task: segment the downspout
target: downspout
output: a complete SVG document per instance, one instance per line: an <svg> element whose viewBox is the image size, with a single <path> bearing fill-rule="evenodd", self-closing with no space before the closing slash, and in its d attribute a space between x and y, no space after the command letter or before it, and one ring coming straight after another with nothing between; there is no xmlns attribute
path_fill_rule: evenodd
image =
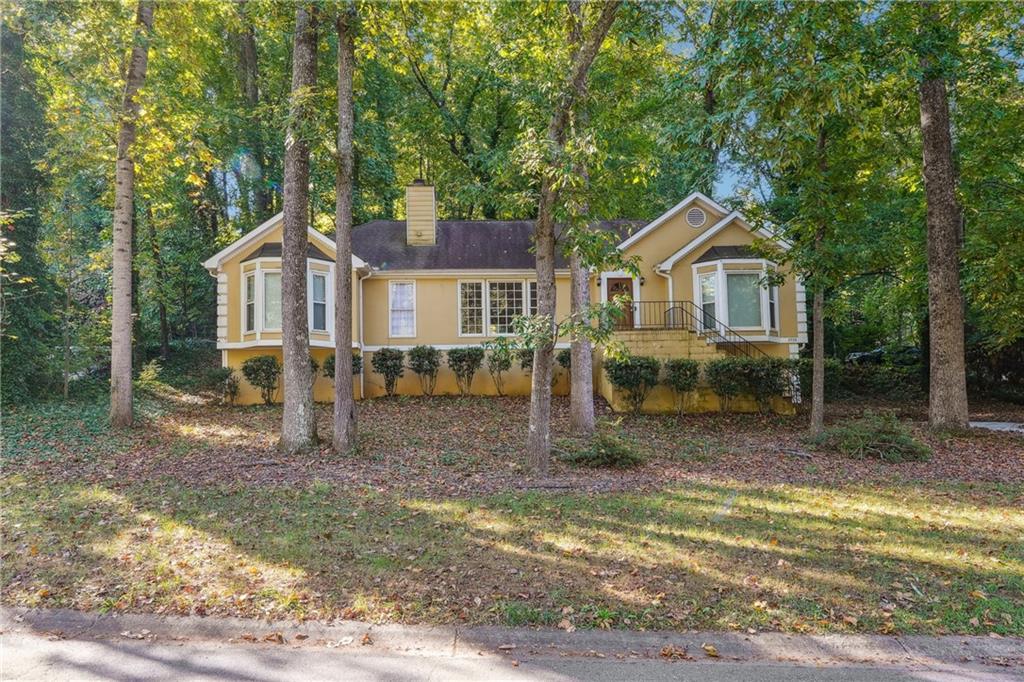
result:
<svg viewBox="0 0 1024 682"><path fill-rule="evenodd" d="M663 277L667 280L668 302L668 309L672 308L674 304L673 280L670 272L667 273L660 269L660 265L654 269L655 273Z"/></svg>
<svg viewBox="0 0 1024 682"><path fill-rule="evenodd" d="M364 349L364 309L363 286L363 281L372 275L372 268L368 267L366 275L360 277L358 281L359 299L359 345L361 356L363 363L362 371L360 373L360 400L365 399L365 384L364 380L366 369L365 361L366 361Z"/></svg>

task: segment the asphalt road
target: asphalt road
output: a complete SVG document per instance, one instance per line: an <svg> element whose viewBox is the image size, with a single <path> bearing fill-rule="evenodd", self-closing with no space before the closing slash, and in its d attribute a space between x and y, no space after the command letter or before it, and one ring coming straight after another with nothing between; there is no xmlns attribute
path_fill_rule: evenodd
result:
<svg viewBox="0 0 1024 682"><path fill-rule="evenodd" d="M308 682L316 680L400 680L458 682L464 680L582 680L588 682L639 680L650 682L699 680L709 682L744 680L800 682L814 680L842 682L933 681L1005 682L1024 679L1020 668L937 666L875 666L843 663L820 665L727 661L706 659L682 660L599 658L595 655L536 655L522 651L445 654L438 651L422 654L376 651L369 647L329 648L307 645L197 641L175 642L140 641L129 639L62 639L33 633L9 631L0 636L0 679L5 681L42 680L251 680L263 682Z"/></svg>

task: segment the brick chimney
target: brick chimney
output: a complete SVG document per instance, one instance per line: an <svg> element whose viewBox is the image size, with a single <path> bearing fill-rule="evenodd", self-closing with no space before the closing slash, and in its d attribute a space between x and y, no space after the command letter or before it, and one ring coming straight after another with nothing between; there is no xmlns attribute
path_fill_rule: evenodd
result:
<svg viewBox="0 0 1024 682"><path fill-rule="evenodd" d="M434 187L428 184L422 179L416 179L406 189L406 211L407 245L436 245L436 207Z"/></svg>

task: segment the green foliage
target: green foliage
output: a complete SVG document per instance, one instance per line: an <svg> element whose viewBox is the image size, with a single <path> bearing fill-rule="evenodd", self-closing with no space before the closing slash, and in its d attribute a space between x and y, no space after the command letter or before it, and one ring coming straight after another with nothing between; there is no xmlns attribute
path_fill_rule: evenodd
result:
<svg viewBox="0 0 1024 682"><path fill-rule="evenodd" d="M741 393L744 387L742 373L737 365L741 358L727 357L709 361L706 365L704 371L705 378L709 386L720 399L724 410L729 408L730 401Z"/></svg>
<svg viewBox="0 0 1024 682"><path fill-rule="evenodd" d="M700 366L697 361L686 358L674 358L665 361L665 384L675 392L679 399L679 409L681 413L684 408L685 396L696 388L700 377Z"/></svg>
<svg viewBox="0 0 1024 682"><path fill-rule="evenodd" d="M454 348L447 351L447 363L455 375L461 395L466 396L470 393L472 381L476 372L481 366L484 360L484 349L478 345L468 347Z"/></svg>
<svg viewBox="0 0 1024 682"><path fill-rule="evenodd" d="M162 368L158 359L153 359L142 366L139 372L138 379L138 383L142 386L151 386L159 383Z"/></svg>
<svg viewBox="0 0 1024 682"><path fill-rule="evenodd" d="M229 367L215 367L206 370L202 375L200 384L203 389L208 390L221 391L226 380L234 375L234 370Z"/></svg>
<svg viewBox="0 0 1024 682"><path fill-rule="evenodd" d="M637 450L634 445L617 434L602 430L598 430L596 434L588 440L581 442L564 440L559 443L561 450L559 458L574 466L598 468L629 468L637 466L643 463L645 458Z"/></svg>
<svg viewBox="0 0 1024 682"><path fill-rule="evenodd" d="M485 342L482 346L487 353L486 362L487 369L495 385L496 390L499 396L504 396L503 374L511 369L514 356L517 350L515 343L506 337L499 337L493 340Z"/></svg>
<svg viewBox="0 0 1024 682"><path fill-rule="evenodd" d="M864 398L903 401L919 400L923 397L922 382L923 370L920 365L896 366L884 364L845 364L836 359L825 358L825 396L829 399L847 399L860 397ZM811 359L800 359L797 364L802 392L806 395L810 389L813 372L813 364Z"/></svg>
<svg viewBox="0 0 1024 682"><path fill-rule="evenodd" d="M604 360L604 368L609 380L614 387L625 392L627 401L634 413L639 413L650 391L657 385L661 364L656 358L641 356L627 356L622 358L612 358Z"/></svg>
<svg viewBox="0 0 1024 682"><path fill-rule="evenodd" d="M890 412L876 413L868 411L862 418L828 428L820 437L812 440L816 448L823 451L836 451L857 459L871 458L890 463L896 463L910 461L924 461L930 458L931 450L927 445L915 439L910 430L899 421L895 414Z"/></svg>
<svg viewBox="0 0 1024 682"><path fill-rule="evenodd" d="M386 395L390 397L394 396L397 380L404 375L404 352L391 348L383 348L373 353L371 363L374 371L384 377Z"/></svg>
<svg viewBox="0 0 1024 682"><path fill-rule="evenodd" d="M243 361L241 369L244 377L251 385L259 389L264 403L268 405L272 404L280 381L282 367L276 356L270 355L261 355L249 358Z"/></svg>
<svg viewBox="0 0 1024 682"><path fill-rule="evenodd" d="M322 372L323 376L333 381L335 373L335 355L331 353L324 361ZM362 372L363 362L362 354L357 351L353 351L352 356L352 374L356 375Z"/></svg>
<svg viewBox="0 0 1024 682"><path fill-rule="evenodd" d="M569 373L571 370L572 353L570 348L565 348L558 351L555 358L559 366L560 366Z"/></svg>
<svg viewBox="0 0 1024 682"><path fill-rule="evenodd" d="M521 369L524 373L528 373L532 372L534 355L534 349L529 347L520 347L515 350L515 357L519 364Z"/></svg>
<svg viewBox="0 0 1024 682"><path fill-rule="evenodd" d="M441 364L441 351L432 346L419 345L408 351L409 361L409 368L418 375L423 395L432 396L435 390L438 372Z"/></svg>

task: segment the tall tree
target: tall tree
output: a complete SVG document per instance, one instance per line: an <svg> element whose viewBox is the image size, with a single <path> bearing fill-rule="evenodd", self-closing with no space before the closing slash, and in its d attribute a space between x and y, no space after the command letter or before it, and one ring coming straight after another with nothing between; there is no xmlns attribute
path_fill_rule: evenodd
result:
<svg viewBox="0 0 1024 682"><path fill-rule="evenodd" d="M592 344L586 336L577 334L571 339L570 406L570 425L579 434L589 436L594 433L595 423ZM570 315L577 318L590 308L590 289L589 272L579 249L571 248L569 255L570 281ZM583 36L583 25L582 4L580 0L569 0L569 39L574 51L579 49ZM585 128L589 119L585 107L581 107L576 119L579 128ZM579 163L576 171L585 184L589 180L585 163ZM581 211L585 217L589 212L589 203ZM585 83L580 98L585 95L586 87Z"/></svg>
<svg viewBox="0 0 1024 682"><path fill-rule="evenodd" d="M315 411L313 402L307 303L307 271L310 144L308 138L314 114L312 95L315 87L319 13L317 5L301 4L296 9L289 124L285 142L284 187L284 217L282 243L282 302L283 406L280 448L287 454L311 449L317 442Z"/></svg>
<svg viewBox="0 0 1024 682"><path fill-rule="evenodd" d="M270 217L271 196L266 176L267 165L259 114L261 102L259 83L259 65L255 25L249 13L247 0L239 0L238 7L242 26L239 36L239 72L244 100L249 108L249 116L253 118L249 128L249 140L251 156L257 167L255 182L253 188L253 211L256 224L260 223ZM244 192L248 189L240 182L239 192Z"/></svg>
<svg viewBox="0 0 1024 682"><path fill-rule="evenodd" d="M350 453L356 446L356 417L353 393L352 350L352 229L353 225L354 109L353 81L355 64L354 39L356 8L353 2L340 10L336 20L338 43L337 92L338 106L337 163L335 233L336 244L335 293L335 395L333 415L333 448L340 453Z"/></svg>
<svg viewBox="0 0 1024 682"><path fill-rule="evenodd" d="M532 471L541 475L547 475L550 457L551 404L552 388L551 384L553 351L555 340L555 279L554 272L555 250L555 211L558 200L558 188L554 174L549 171L542 174L534 239L535 245L538 300L538 316L545 326L545 333L538 336L535 346L531 388L531 401L527 448L527 464ZM557 91L545 138L550 165L557 164L562 151L573 105L584 91L588 72L615 18L620 3L616 0L602 3L600 14L588 35L571 59L567 77Z"/></svg>
<svg viewBox="0 0 1024 682"><path fill-rule="evenodd" d="M111 352L111 394L110 417L112 426L120 428L131 426L133 418L132 399L132 273L135 170L133 152L139 108L136 97L145 80L153 21L154 8L151 0L140 0L137 7L133 44L127 73L118 134L115 182L115 202L113 218L113 266Z"/></svg>
<svg viewBox="0 0 1024 682"><path fill-rule="evenodd" d="M921 77L919 84L920 114L927 229L929 356L929 424L938 428L967 428L968 420L964 342L964 306L960 277L963 216L957 195L957 175L954 160L945 66L950 58L951 29L944 24L937 2L927 2L921 6L920 42L919 46Z"/></svg>

